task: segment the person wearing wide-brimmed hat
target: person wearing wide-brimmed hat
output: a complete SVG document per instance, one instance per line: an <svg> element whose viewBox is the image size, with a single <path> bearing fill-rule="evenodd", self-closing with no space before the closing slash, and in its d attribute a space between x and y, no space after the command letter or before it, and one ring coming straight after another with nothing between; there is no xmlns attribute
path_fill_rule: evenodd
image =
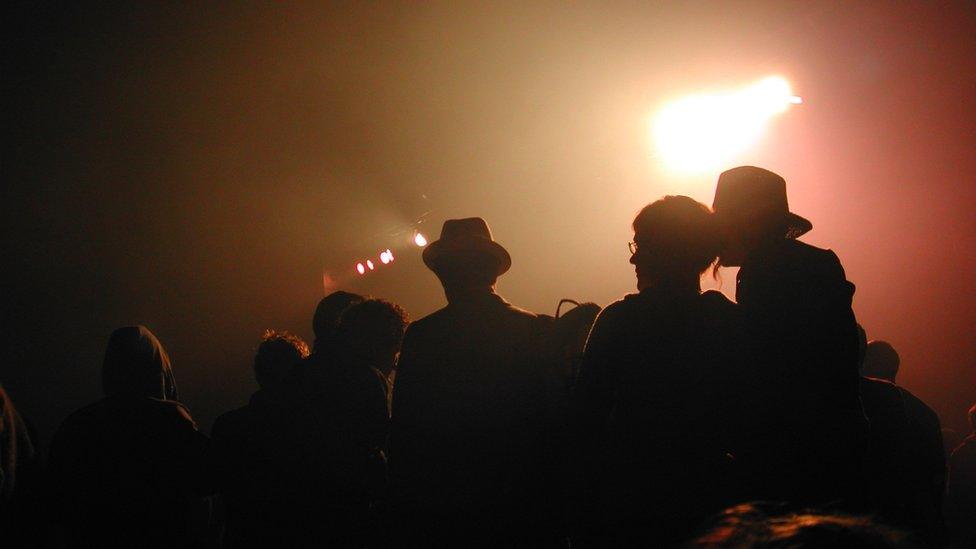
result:
<svg viewBox="0 0 976 549"><path fill-rule="evenodd" d="M398 543L452 544L511 543L525 540L526 530L538 524L533 513L538 510L539 452L537 445L544 437L541 408L545 405L540 393L547 376L541 361L535 360L534 345L545 329L541 318L509 304L493 290L498 277L511 267L511 259L504 247L494 241L486 222L481 217L445 221L440 239L428 245L423 254L424 263L439 277L448 301L447 306L409 325L404 339L393 396L390 459L396 514Z"/></svg>
<svg viewBox="0 0 976 549"><path fill-rule="evenodd" d="M741 308L752 350L753 380L744 384L754 398L755 417L746 441L752 450L748 456L759 475L760 496L814 504L840 500L853 503L859 496L858 462L865 424L859 397L857 326L852 308L853 289L835 253L797 241L797 237L812 229L812 223L788 210L785 179L769 170L743 165L720 174L712 208L724 241L719 257L723 266L741 266L736 280L736 299Z"/></svg>

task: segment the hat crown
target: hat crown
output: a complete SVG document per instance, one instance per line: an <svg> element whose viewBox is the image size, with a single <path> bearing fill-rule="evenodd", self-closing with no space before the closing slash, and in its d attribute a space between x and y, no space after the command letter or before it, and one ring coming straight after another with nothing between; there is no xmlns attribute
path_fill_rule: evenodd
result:
<svg viewBox="0 0 976 549"><path fill-rule="evenodd" d="M497 275L501 275L511 267L511 258L507 251L501 245L494 241L491 231L486 221L479 217L446 220L442 227L440 238L427 246L423 252L423 261L430 268L436 271L441 262L451 257L458 258L471 253L488 255L496 260Z"/></svg>
<svg viewBox="0 0 976 549"><path fill-rule="evenodd" d="M464 238L481 238L489 241L493 240L491 231L487 223L483 218L477 217L446 220L442 227L440 239L449 241Z"/></svg>
<svg viewBox="0 0 976 549"><path fill-rule="evenodd" d="M741 166L724 171L719 177L712 209L717 212L722 211L741 211L772 210L786 214L789 210L786 191L786 183L784 178L777 174L768 170L753 166Z"/></svg>

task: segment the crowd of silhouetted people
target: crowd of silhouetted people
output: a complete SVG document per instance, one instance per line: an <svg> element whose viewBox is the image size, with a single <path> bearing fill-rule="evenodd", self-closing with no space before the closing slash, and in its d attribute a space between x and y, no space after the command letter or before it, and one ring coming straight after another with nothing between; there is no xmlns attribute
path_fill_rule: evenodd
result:
<svg viewBox="0 0 976 549"><path fill-rule="evenodd" d="M666 196L644 207L633 221L634 238L629 246L639 291L604 307L564 300L554 316L532 313L507 303L494 287L513 262L481 218L448 220L422 259L443 285L448 305L413 323L396 303L339 291L324 297L313 314L314 345L288 332L266 331L253 360L258 389L245 405L218 417L208 438L180 401L172 364L162 344L146 326L121 327L110 335L101 372L104 398L71 414L56 431L46 460L37 455L32 435L3 390L0 435L0 547L588 547L675 546L736 547L976 547L976 433L947 450L938 417L924 402L895 382L900 358L890 343L869 340L851 310L854 291L835 253L798 241L813 225L788 209L784 178L761 168L742 166L720 175L712 209L685 196ZM717 291L701 291L701 277L719 266L738 267L734 303ZM976 406L968 412L976 431Z"/></svg>

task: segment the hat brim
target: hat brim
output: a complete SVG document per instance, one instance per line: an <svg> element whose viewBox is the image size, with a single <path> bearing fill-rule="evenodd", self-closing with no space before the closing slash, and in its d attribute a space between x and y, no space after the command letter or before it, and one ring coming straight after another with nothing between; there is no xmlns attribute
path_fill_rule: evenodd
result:
<svg viewBox="0 0 976 549"><path fill-rule="evenodd" d="M813 226L810 221L798 215L791 212L787 212L786 217L787 232L786 237L789 239L795 239L812 230Z"/></svg>
<svg viewBox="0 0 976 549"><path fill-rule="evenodd" d="M433 271L445 260L462 253L475 253L487 255L496 260L497 269L495 275L500 276L511 268L511 258L506 249L494 241L474 236L467 236L443 240L437 240L431 243L423 250L422 258L426 266Z"/></svg>

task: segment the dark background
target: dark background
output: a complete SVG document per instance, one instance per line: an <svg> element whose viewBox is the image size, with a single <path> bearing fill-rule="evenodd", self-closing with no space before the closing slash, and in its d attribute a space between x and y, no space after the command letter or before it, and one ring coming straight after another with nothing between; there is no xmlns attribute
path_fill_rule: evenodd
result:
<svg viewBox="0 0 976 549"><path fill-rule="evenodd" d="M772 73L787 77L806 102L773 121L764 140L737 161L771 168L788 178L791 207L816 225L805 241L837 251L857 289L855 309L870 338L889 339L902 355L901 382L933 406L947 425L963 431L965 411L976 398L976 306L971 279L976 271L976 9L972 2L774 2L613 3L340 3L325 5L81 5L65 8L4 4L3 293L4 324L0 379L46 440L68 412L100 396L100 357L112 328L142 322L158 335L172 356L182 397L206 430L218 413L242 404L253 389L250 358L264 328L286 328L310 338L310 315L323 292L336 286L397 300L417 319L444 304L440 289L409 242L412 222L431 210L421 229L435 238L444 218L483 215L515 259L498 290L517 305L550 313L561 296L608 303L634 288L626 247L631 219L642 205L665 194L687 194L710 204L717 172L688 176L670 173L653 154L648 121L665 100L701 90L745 85ZM397 252L397 262L362 278L354 274L355 262L388 247ZM723 272L722 290L731 293L735 273Z"/></svg>

